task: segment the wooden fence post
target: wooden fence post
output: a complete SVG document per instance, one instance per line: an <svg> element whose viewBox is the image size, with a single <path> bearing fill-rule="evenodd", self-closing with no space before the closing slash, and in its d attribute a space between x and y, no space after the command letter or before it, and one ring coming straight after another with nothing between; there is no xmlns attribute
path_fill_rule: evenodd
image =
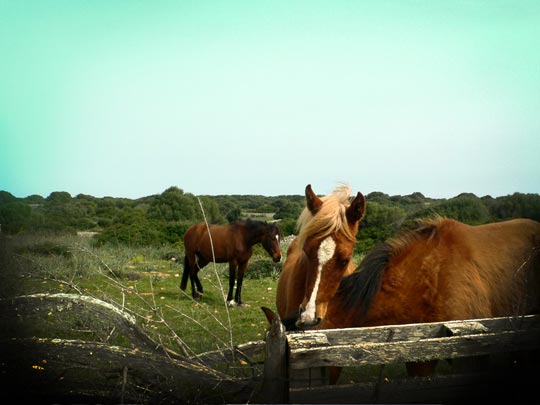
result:
<svg viewBox="0 0 540 405"><path fill-rule="evenodd" d="M260 392L260 398L262 403L288 403L289 399L288 365L287 354L287 345L285 332L285 328L277 314L276 314L266 335L265 358L263 380Z"/></svg>

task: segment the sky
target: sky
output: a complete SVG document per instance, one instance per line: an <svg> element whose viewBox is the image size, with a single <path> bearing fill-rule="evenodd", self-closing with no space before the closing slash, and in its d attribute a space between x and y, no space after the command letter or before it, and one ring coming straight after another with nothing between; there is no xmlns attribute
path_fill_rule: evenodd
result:
<svg viewBox="0 0 540 405"><path fill-rule="evenodd" d="M196 195L242 194L301 195L309 183L319 195L331 192L340 181L350 184L354 193L379 191L392 195L419 192L431 198L449 198L465 192L496 197L516 192L540 194L540 1L406 1L288 1L0 0L0 188L18 197L62 191L76 194L136 198L161 193L171 185Z"/></svg>

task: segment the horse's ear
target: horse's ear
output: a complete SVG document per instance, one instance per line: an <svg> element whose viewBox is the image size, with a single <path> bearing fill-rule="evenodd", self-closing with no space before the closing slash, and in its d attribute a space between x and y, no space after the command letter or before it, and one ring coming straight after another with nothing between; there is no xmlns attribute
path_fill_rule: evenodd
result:
<svg viewBox="0 0 540 405"><path fill-rule="evenodd" d="M349 224L353 224L357 222L362 219L365 214L367 201L365 196L362 193L358 192L355 198L347 209L346 214L347 220Z"/></svg>
<svg viewBox="0 0 540 405"><path fill-rule="evenodd" d="M314 193L312 189L310 184L309 183L306 187L305 191L306 199L306 203L307 207L312 214L315 215L323 204L322 200Z"/></svg>

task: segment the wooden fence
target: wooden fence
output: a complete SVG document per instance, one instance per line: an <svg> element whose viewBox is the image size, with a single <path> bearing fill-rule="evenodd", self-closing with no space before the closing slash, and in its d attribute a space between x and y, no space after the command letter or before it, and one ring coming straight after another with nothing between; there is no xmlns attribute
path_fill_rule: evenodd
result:
<svg viewBox="0 0 540 405"><path fill-rule="evenodd" d="M481 319L431 323L285 333L280 321L276 318L267 335L264 373L261 393L266 402L277 403L428 403L462 403L466 401L507 400L513 403L536 403L540 398L536 388L540 381L540 315ZM443 360L447 370L430 377L416 377L384 378L383 365L432 360ZM362 367L368 365L379 370L371 380L349 384L328 385L328 367ZM473 371L471 364L486 366ZM464 368L455 367L460 363Z"/></svg>

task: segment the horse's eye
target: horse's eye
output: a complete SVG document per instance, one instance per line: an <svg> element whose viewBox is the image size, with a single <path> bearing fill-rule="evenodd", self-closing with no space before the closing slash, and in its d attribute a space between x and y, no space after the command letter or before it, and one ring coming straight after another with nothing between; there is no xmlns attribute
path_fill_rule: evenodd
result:
<svg viewBox="0 0 540 405"><path fill-rule="evenodd" d="M344 266L343 267L348 265L350 261L350 258L345 258L347 259L342 259L340 264L342 265L340 266Z"/></svg>

